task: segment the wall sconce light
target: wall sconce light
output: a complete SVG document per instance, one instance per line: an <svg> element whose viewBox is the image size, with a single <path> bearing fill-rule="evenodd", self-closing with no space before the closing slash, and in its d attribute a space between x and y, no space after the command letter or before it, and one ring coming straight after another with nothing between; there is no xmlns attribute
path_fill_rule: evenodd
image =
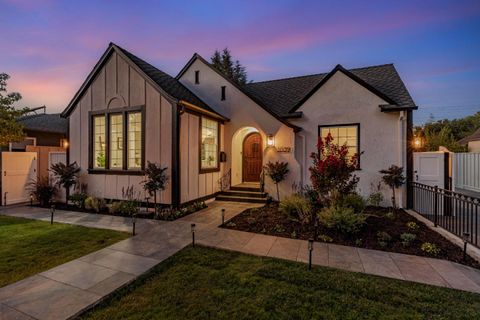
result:
<svg viewBox="0 0 480 320"><path fill-rule="evenodd" d="M274 147L275 143L275 139L273 135L274 134L268 134L267 137L267 146L270 147Z"/></svg>
<svg viewBox="0 0 480 320"><path fill-rule="evenodd" d="M61 140L60 144L62 148L67 149L69 145L68 140L66 139L61 139Z"/></svg>
<svg viewBox="0 0 480 320"><path fill-rule="evenodd" d="M419 136L415 136L413 140L413 147L418 150L419 149L423 148L424 144L424 140L423 137Z"/></svg>

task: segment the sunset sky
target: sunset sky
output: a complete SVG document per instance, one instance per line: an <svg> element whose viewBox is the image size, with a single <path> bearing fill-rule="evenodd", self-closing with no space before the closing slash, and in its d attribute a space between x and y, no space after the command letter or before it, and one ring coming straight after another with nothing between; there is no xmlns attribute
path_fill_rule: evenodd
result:
<svg viewBox="0 0 480 320"><path fill-rule="evenodd" d="M116 43L168 73L175 76L195 51L208 59L215 49L230 48L232 52L247 68L249 79L256 81L324 72L329 72L337 63L349 68L389 63L394 63L419 108L414 117L416 123L424 122L432 113L435 119L462 117L480 110L480 1L287 1L283 0L267 1L79 1L31 0L0 0L0 71L10 74L9 90L19 91L23 96L22 105L32 107L46 105L48 112L60 112L65 107L111 41Z"/></svg>

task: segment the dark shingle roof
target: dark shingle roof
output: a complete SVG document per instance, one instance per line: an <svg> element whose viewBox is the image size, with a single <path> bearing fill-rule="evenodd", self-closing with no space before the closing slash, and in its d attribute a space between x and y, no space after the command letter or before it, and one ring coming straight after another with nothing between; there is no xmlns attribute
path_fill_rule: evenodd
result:
<svg viewBox="0 0 480 320"><path fill-rule="evenodd" d="M19 118L18 122L22 124L26 130L55 133L67 134L68 128L68 119L62 118L60 113L55 114L39 114L29 115Z"/></svg>
<svg viewBox="0 0 480 320"><path fill-rule="evenodd" d="M141 70L164 90L168 94L176 99L183 100L207 111L212 112L219 115L216 111L211 108L193 93L182 84L175 78L160 70L126 50L118 46L117 46L130 60L138 66Z"/></svg>
<svg viewBox="0 0 480 320"><path fill-rule="evenodd" d="M329 73L318 74L289 78L260 82L256 82L248 84L244 87L245 91L259 100L268 108L280 116L287 116L291 110L295 108ZM415 105L403 82L392 64L381 65L347 70L392 100L399 106L403 106L413 108Z"/></svg>
<svg viewBox="0 0 480 320"><path fill-rule="evenodd" d="M468 143L468 142L475 141L480 141L480 128L478 128L474 133L466 137L465 137L458 141L458 143L464 145Z"/></svg>

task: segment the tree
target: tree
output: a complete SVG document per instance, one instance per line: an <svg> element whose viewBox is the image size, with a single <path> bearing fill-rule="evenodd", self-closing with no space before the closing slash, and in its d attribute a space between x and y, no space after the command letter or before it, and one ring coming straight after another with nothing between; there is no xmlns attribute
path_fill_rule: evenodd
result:
<svg viewBox="0 0 480 320"><path fill-rule="evenodd" d="M279 187L278 184L284 180L289 172L288 166L288 162L280 162L278 161L274 163L272 162L268 162L264 167L267 176L273 181L276 186L277 196L277 200L280 201L279 191Z"/></svg>
<svg viewBox="0 0 480 320"><path fill-rule="evenodd" d="M395 165L391 165L388 169L380 170L379 172L383 175L382 179L384 183L392 189L392 202L393 208L395 211L396 207L396 200L395 193L396 189L402 186L405 182L405 177L403 174L403 167L399 167Z"/></svg>
<svg viewBox="0 0 480 320"><path fill-rule="evenodd" d="M166 173L167 167L163 168L156 164L149 161L147 161L147 166L145 169L146 180L142 181L144 189L149 193L149 195L154 197L154 204L155 212L156 214L157 195L157 191L165 190L166 185L168 181L168 177Z"/></svg>
<svg viewBox="0 0 480 320"><path fill-rule="evenodd" d="M345 195L354 192L359 180L359 179L354 173L358 168L358 163L359 155L355 154L349 158L347 145L340 146L334 143L332 135L329 133L325 139L319 138L317 145L317 151L310 155L313 160L313 164L309 169L311 175L310 178L314 189L318 195L318 199L319 204L326 204L321 202L332 202L337 201L339 196Z"/></svg>
<svg viewBox="0 0 480 320"><path fill-rule="evenodd" d="M225 76L241 86L247 84L247 77L246 68L237 60L234 61L228 48L226 48L220 53L217 49L214 53L211 58L211 62L212 66L225 75Z"/></svg>
<svg viewBox="0 0 480 320"><path fill-rule="evenodd" d="M15 92L7 93L7 82L10 77L7 73L0 73L0 146L6 145L11 142L21 141L24 137L23 126L17 122L18 117L24 115L28 110L27 108L19 109L15 109L14 104L23 98L19 93Z"/></svg>
<svg viewBox="0 0 480 320"><path fill-rule="evenodd" d="M57 184L65 188L66 194L66 200L65 204L68 205L69 193L71 187L76 185L78 181L78 175L81 169L76 162L69 164L65 164L61 162L52 165L50 171L52 171L54 175L57 180Z"/></svg>

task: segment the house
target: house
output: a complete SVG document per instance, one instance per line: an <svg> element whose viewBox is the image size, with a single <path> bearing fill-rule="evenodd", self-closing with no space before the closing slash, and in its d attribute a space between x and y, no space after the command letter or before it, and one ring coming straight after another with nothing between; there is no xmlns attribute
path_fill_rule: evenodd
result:
<svg viewBox="0 0 480 320"><path fill-rule="evenodd" d="M462 145L466 145L468 149L468 152L475 153L480 153L480 128L478 128L474 133L458 141L458 143Z"/></svg>
<svg viewBox="0 0 480 320"><path fill-rule="evenodd" d="M310 153L314 151L319 135L324 136L330 132L340 144L346 143L352 153L362 152L357 174L360 178L359 193L369 195L372 185L380 182L379 170L394 164L406 167L407 175L411 176L411 143L412 111L417 108L392 64L348 70L339 65L327 73L261 82L250 83L242 87L229 80L196 53L176 77L172 77L112 42L62 114L69 119L69 143L68 162L78 162L82 169L82 182L87 183L89 193L109 199L121 199L122 188L131 185L142 193L143 168L148 161L168 167L169 183L167 189L159 194L160 203L176 205L217 196L224 186L256 186L261 178L262 166L269 161L286 161L291 172L280 186L281 197L290 194L293 186L309 184ZM267 177L264 190L275 197L274 186ZM400 204L406 205L407 193L405 188L399 191ZM242 191L230 194L240 197Z"/></svg>

